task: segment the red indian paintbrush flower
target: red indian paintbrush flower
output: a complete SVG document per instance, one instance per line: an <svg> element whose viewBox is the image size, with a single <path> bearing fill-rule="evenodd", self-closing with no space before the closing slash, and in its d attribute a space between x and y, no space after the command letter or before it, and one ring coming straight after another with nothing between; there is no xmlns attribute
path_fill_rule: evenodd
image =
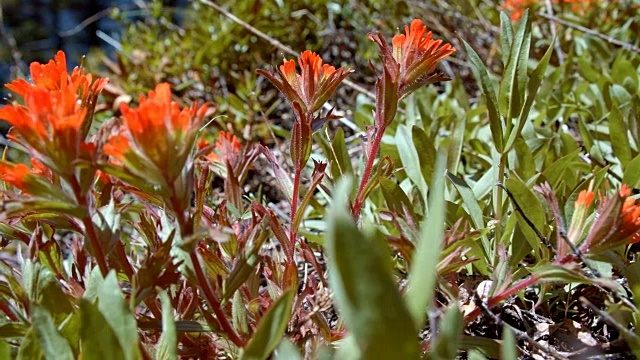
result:
<svg viewBox="0 0 640 360"><path fill-rule="evenodd" d="M119 133L111 136L103 149L106 154L123 163L139 176L145 177L150 172L161 174L165 181L171 182L182 172L195 143L197 132L208 109L207 104L199 107L195 104L189 108L180 109L179 105L171 100L171 91L169 83L158 84L155 90L150 92L148 97L141 96L139 107L134 109L125 104L121 105L123 125L119 128Z"/></svg>
<svg viewBox="0 0 640 360"><path fill-rule="evenodd" d="M23 191L28 191L25 184L27 180L26 178L31 174L29 167L24 164L13 164L4 162L0 162L0 179Z"/></svg>
<svg viewBox="0 0 640 360"><path fill-rule="evenodd" d="M227 161L233 165L236 161L240 153L241 145L236 136L226 131L220 131L217 139L214 145L214 151L211 152L206 156L209 160L220 163ZM203 144L198 143L198 147L201 149ZM203 145L208 145L208 142Z"/></svg>
<svg viewBox="0 0 640 360"><path fill-rule="evenodd" d="M311 142L312 132L319 129L326 121L338 118L329 113L324 117L314 115L335 91L337 87L353 70L342 67L338 69L328 64L323 64L321 57L311 51L307 50L298 57L298 62L301 71L299 75L296 71L296 65L294 60L287 60L275 71L256 70L271 81L283 94L294 110L296 117L292 131L292 139L290 149L291 156L296 168L300 169L306 164L311 152Z"/></svg>
<svg viewBox="0 0 640 360"><path fill-rule="evenodd" d="M0 109L0 119L4 119L13 126L9 138L20 143L28 149L32 156L40 160L48 167L60 174L68 174L73 170L75 161L80 158L86 158L93 148L91 144L86 144L85 139L90 126L97 97L109 80L104 78L93 81L91 74L84 74L84 69L76 67L70 75L67 71L65 54L60 50L52 61L46 64L32 63L30 67L33 84L23 79L16 80L5 86L24 98L24 106L16 104L8 105Z"/></svg>
<svg viewBox="0 0 640 360"><path fill-rule="evenodd" d="M392 121L397 110L397 102L417 89L423 86L439 81L450 80L440 72L435 72L436 64L456 51L454 47L449 44L443 44L442 40L431 39L433 35L419 19L414 19L409 26L405 26L405 34L396 34L392 40L392 48L390 48L382 35L378 32L369 34L369 38L375 42L380 47L383 66L383 74L378 79L376 86L376 116L380 126L386 126Z"/></svg>
<svg viewBox="0 0 640 360"><path fill-rule="evenodd" d="M319 110L328 99L335 91L337 87L353 70L342 67L338 69L328 64L323 64L323 60L314 52L307 50L302 53L298 58L298 62L301 72L299 75L296 71L296 64L294 60L285 60L283 65L279 66L278 71L271 72L260 69L256 71L268 79L282 92L293 107L297 103L305 113L314 113Z"/></svg>
<svg viewBox="0 0 640 360"><path fill-rule="evenodd" d="M590 252L600 252L621 245L628 243L634 243L640 240L640 207L637 199L630 198L631 192L627 185L623 184L618 193L605 199L599 207L597 211L596 218L585 240L579 248L583 253Z"/></svg>

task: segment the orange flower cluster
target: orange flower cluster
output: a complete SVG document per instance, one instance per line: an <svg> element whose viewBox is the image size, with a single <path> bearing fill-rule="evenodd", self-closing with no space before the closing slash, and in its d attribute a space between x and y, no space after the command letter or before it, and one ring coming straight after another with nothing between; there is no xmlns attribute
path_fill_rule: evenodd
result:
<svg viewBox="0 0 640 360"><path fill-rule="evenodd" d="M297 121L294 122L290 152L295 167L299 170L305 165L310 156L312 132L318 130L327 120L337 119L330 110L326 116L314 115L324 104L335 91L339 85L353 70L342 67L338 69L328 64L323 64L322 58L312 51L306 50L298 58L301 74L296 73L295 60L287 60L275 71L256 70L260 75L264 76L274 84L282 93L293 108Z"/></svg>
<svg viewBox="0 0 640 360"><path fill-rule="evenodd" d="M21 78L5 86L24 98L24 105L13 104L0 108L0 118L10 123L13 127L9 135L11 140L21 143L36 158L60 175L71 173L77 159L90 157L94 147L85 142L97 97L109 80L103 77L93 82L92 75L84 73L84 68L76 67L71 74L67 73L66 55L60 50L48 64L31 63L30 68L32 84Z"/></svg>
<svg viewBox="0 0 640 360"><path fill-rule="evenodd" d="M630 197L631 191L627 185L623 184L618 193L605 199L599 207L596 214L596 218L580 248L581 252L598 252L628 243L634 243L640 241L640 204L637 199ZM581 207L589 206L594 198L594 193L590 191L582 191L576 203L576 208ZM573 216L586 216L586 214L581 215L576 212Z"/></svg>
<svg viewBox="0 0 640 360"><path fill-rule="evenodd" d="M232 164L235 164L240 153L241 145L236 136L226 131L220 131L217 139L214 145L214 150L207 154L206 158L213 162L222 163L226 161ZM198 149L203 149L209 146L209 144L206 140L202 140L197 144Z"/></svg>
<svg viewBox="0 0 640 360"><path fill-rule="evenodd" d="M123 125L119 128L118 133L111 136L104 147L104 152L126 165L135 173L140 176L144 176L150 172L163 175L168 182L173 181L182 171L195 142L197 132L208 109L207 104L199 107L195 104L189 108L180 109L179 105L171 100L170 84L164 83L158 85L147 97L141 96L139 107L134 109L125 104L121 105Z"/></svg>
<svg viewBox="0 0 640 360"><path fill-rule="evenodd" d="M294 108L299 105L304 113L314 113L319 110L328 99L335 91L340 82L346 78L353 70L342 67L338 69L328 64L323 64L322 58L310 50L306 50L297 58L301 71L300 75L296 71L296 64L294 60L285 60L283 65L279 66L279 72L271 72L263 70L257 70L258 73L264 76L272 82L285 96L289 102Z"/></svg>
<svg viewBox="0 0 640 360"><path fill-rule="evenodd" d="M521 18L527 8L531 8L544 3L538 0L505 0L501 7L510 12L510 16L511 20L516 21ZM556 4L560 3L567 4L571 4L571 10L575 12L583 12L594 8L594 4L597 0L552 0L552 3Z"/></svg>
<svg viewBox="0 0 640 360"><path fill-rule="evenodd" d="M368 37L380 47L383 66L383 72L376 83L376 119L378 128L384 128L390 124L395 116L397 109L398 101L419 88L435 82L449 80L445 75L435 71L437 63L454 53L456 49L450 44L443 44L442 40L432 40L432 34L420 19L414 19L409 26L405 26L405 34L396 34L392 40L392 48L389 47L383 36L379 33L370 33Z"/></svg>

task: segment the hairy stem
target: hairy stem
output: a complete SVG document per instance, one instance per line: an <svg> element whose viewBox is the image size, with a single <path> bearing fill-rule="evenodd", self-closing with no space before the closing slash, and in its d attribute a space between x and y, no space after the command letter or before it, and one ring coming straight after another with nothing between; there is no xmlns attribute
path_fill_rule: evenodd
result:
<svg viewBox="0 0 640 360"><path fill-rule="evenodd" d="M198 257L194 249L190 253L190 259L193 265L197 281L203 293L205 298L211 307L221 328L227 335L229 339L238 347L242 347L246 344L237 334L230 323L226 315L221 308L220 301L211 287L203 271ZM193 229L187 229L188 222L185 216L185 210L180 206L180 202L176 194L175 189L172 188L172 194L170 198L170 204L178 222L180 233L183 238L187 235L191 234Z"/></svg>
<svg viewBox="0 0 640 360"><path fill-rule="evenodd" d="M363 193L368 183L371 176L373 165L378 153L385 128L378 128L375 133L375 137L373 138L369 153L367 155L367 161L354 203L352 209L353 218L357 219L359 217L362 206L365 200L363 197L364 195Z"/></svg>
<svg viewBox="0 0 640 360"><path fill-rule="evenodd" d="M301 166L296 164L294 179L294 186L293 190L291 206L290 223L290 232L289 234L291 246L292 249L295 249L295 242L297 234L297 228L295 228L295 221L297 210L299 194L299 189L301 173Z"/></svg>

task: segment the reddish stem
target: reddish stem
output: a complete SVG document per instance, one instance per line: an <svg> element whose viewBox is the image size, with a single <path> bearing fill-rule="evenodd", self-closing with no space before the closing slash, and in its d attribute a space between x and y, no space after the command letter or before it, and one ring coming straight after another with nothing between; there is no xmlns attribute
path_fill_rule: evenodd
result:
<svg viewBox="0 0 640 360"><path fill-rule="evenodd" d="M364 190L369 181L375 159L380 147L381 142L385 129L384 127L376 129L376 133L372 143L363 174L354 203L352 209L353 217L357 219L359 217L362 206L365 200L361 198L363 195Z"/></svg>
<svg viewBox="0 0 640 360"><path fill-rule="evenodd" d="M291 246L292 249L295 249L295 243L297 232L297 228L294 228L294 224L297 211L298 202L299 194L299 188L301 173L301 166L296 164L294 179L294 185L292 197L290 217L290 234L289 234Z"/></svg>
<svg viewBox="0 0 640 360"><path fill-rule="evenodd" d="M190 252L190 256L194 269L197 281L203 292L205 298L211 307L221 328L235 345L239 347L244 347L245 343L237 334L228 320L226 315L222 310L219 299L214 292L206 278L203 271L198 257L194 249ZM176 195L174 189L172 189L172 195L170 198L170 202L178 224L180 232L183 237L191 232L191 229L186 229L187 222L184 215L184 209L181 208L180 203Z"/></svg>
<svg viewBox="0 0 640 360"><path fill-rule="evenodd" d="M507 299L521 290L536 283L541 279L536 275L532 275L529 277L524 279L517 283L513 286L507 289L503 292L491 298L487 302L487 307L490 308L494 306ZM481 307L476 307L472 312L465 316L464 321L467 325L481 314Z"/></svg>
<svg viewBox="0 0 640 360"><path fill-rule="evenodd" d="M210 286L202 270L199 260L194 250L190 254L190 258L193 264L197 279L207 301L210 305L220 326L234 344L239 347L244 347L245 343L237 334L228 320L226 314L221 310L220 302Z"/></svg>

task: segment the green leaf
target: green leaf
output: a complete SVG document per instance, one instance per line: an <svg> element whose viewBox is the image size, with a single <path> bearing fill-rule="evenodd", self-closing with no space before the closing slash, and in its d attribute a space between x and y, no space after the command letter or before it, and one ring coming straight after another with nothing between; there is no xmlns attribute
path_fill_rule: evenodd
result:
<svg viewBox="0 0 640 360"><path fill-rule="evenodd" d="M527 9L519 22L510 49L509 59L505 66L502 79L500 85L500 91L498 100L500 112L506 116L507 124L511 124L511 119L516 118L521 112L525 94L525 89L527 78L527 68L529 57L529 53L531 38L531 27L529 13Z"/></svg>
<svg viewBox="0 0 640 360"><path fill-rule="evenodd" d="M536 98L541 83L545 75L553 50L553 45L557 39L554 38L551 44L531 74L527 86L527 91L526 100L514 129L508 134L508 138L503 151L508 152L511 148L520 134L527 120L533 103Z"/></svg>
<svg viewBox="0 0 640 360"><path fill-rule="evenodd" d="M427 193L427 185L422 174L418 154L414 145L412 135L408 126L399 124L395 137L396 146L405 171L407 175L412 182L420 191L425 197Z"/></svg>
<svg viewBox="0 0 640 360"><path fill-rule="evenodd" d="M516 345L516 340L512 330L507 326L505 325L503 329L503 334L502 341L503 343L501 349L501 354L500 359L507 360L514 360L518 359L518 353Z"/></svg>
<svg viewBox="0 0 640 360"><path fill-rule="evenodd" d="M545 223L545 212L539 200L529 186L514 176L512 176L504 183L513 196L520 207L524 214L533 224L538 230L542 230ZM542 245L540 240L532 229L525 221L520 212L515 211L515 204L513 204L514 211L516 214L521 230L532 248L536 251L538 251Z"/></svg>
<svg viewBox="0 0 640 360"><path fill-rule="evenodd" d="M393 180L384 178L380 178L380 187L388 208L392 211L398 214L404 214L404 207L412 213L412 206L407 196L397 183Z"/></svg>
<svg viewBox="0 0 640 360"><path fill-rule="evenodd" d="M513 42L513 29L510 17L504 12L502 10L500 13L500 39L502 58L502 63L506 65L509 59L510 52L511 46Z"/></svg>
<svg viewBox="0 0 640 360"><path fill-rule="evenodd" d="M81 343L81 347L83 355L83 360L119 360L127 358L124 352L116 334L103 315L99 310L97 306L84 299L80 301L81 325L80 331Z"/></svg>
<svg viewBox="0 0 640 360"><path fill-rule="evenodd" d="M489 119L493 142L495 147L498 152L502 152L503 148L503 125L498 108L497 96L494 86L486 68L479 56L467 42L463 40L464 45L469 57L469 61L475 78L479 85L484 97L488 112Z"/></svg>
<svg viewBox="0 0 640 360"><path fill-rule="evenodd" d="M35 331L32 327L22 340L21 344L19 348L16 360L25 360L40 359L44 356L40 348L39 342L36 335Z"/></svg>
<svg viewBox="0 0 640 360"><path fill-rule="evenodd" d="M280 344L276 350L274 358L277 360L304 360L300 353L298 349L289 341L287 339L283 339Z"/></svg>
<svg viewBox="0 0 640 360"><path fill-rule="evenodd" d="M274 302L261 320L256 331L245 349L241 359L245 360L262 359L266 359L274 350L277 346L285 332L291 313L291 308L294 294L293 290L287 290L280 298Z"/></svg>
<svg viewBox="0 0 640 360"><path fill-rule="evenodd" d="M444 189L446 156L440 151L437 161L432 185L430 189L428 205L428 215L422 226L419 239L413 258L413 265L410 270L407 293L405 298L407 306L417 328L422 328L426 318L426 312L432 299L436 286L437 272L436 267L439 260L443 237L445 217L445 210Z"/></svg>
<svg viewBox="0 0 640 360"><path fill-rule="evenodd" d="M399 293L393 276L388 245L378 234L367 236L360 232L347 208L346 204L351 186L350 181L344 180L338 183L333 197L334 203L329 215L325 246L327 250L330 284L334 294L337 307L353 337L363 359L417 359L420 354L417 339L417 329Z"/></svg>
<svg viewBox="0 0 640 360"><path fill-rule="evenodd" d="M469 350L476 351L482 356L490 358L499 358L500 356L501 343L498 340L485 337L477 336L462 335L460 339L460 343L459 348L462 350ZM469 351L469 358L471 358L471 351Z"/></svg>
<svg viewBox="0 0 640 360"><path fill-rule="evenodd" d="M43 352L45 359L52 360L65 360L67 359L72 360L75 358L68 342L59 332L51 316L47 310L35 304L31 308L31 318L35 335L39 342L41 351Z"/></svg>
<svg viewBox="0 0 640 360"><path fill-rule="evenodd" d="M483 229L486 227L484 221L482 211L472 189L469 186L463 179L449 173L448 177L462 198L464 204L465 204L467 212L471 218L476 229ZM483 250L485 253L485 257L492 253L491 244L487 236L483 234L482 239Z"/></svg>
<svg viewBox="0 0 640 360"><path fill-rule="evenodd" d="M430 183L432 178L437 155L433 139L431 139L423 129L417 126L412 126L412 138L419 160L422 176L425 182Z"/></svg>
<svg viewBox="0 0 640 360"><path fill-rule="evenodd" d="M452 131L448 147L448 162L447 167L450 172L457 175L458 170L458 166L461 158L462 148L464 143L464 139L467 120L467 117L463 117L463 118L457 121Z"/></svg>
<svg viewBox="0 0 640 360"><path fill-rule="evenodd" d="M98 290L98 309L103 314L106 321L112 328L116 336L125 355L124 359L135 359L139 357L138 340L138 336L136 320L127 303L124 298L119 286L115 271L111 270Z"/></svg>
<svg viewBox="0 0 640 360"><path fill-rule="evenodd" d="M456 304L449 308L443 317L439 325L440 329L435 345L433 348L433 352L429 354L429 359L437 360L454 359L457 357L458 347L464 324L462 314Z"/></svg>
<svg viewBox="0 0 640 360"><path fill-rule="evenodd" d="M487 358L480 352L474 349L472 350L470 350L467 354L469 360L486 360Z"/></svg>
<svg viewBox="0 0 640 360"><path fill-rule="evenodd" d="M1 325L0 326L0 338L6 338L23 337L27 333L28 329L25 324L19 323L6 323Z"/></svg>
<svg viewBox="0 0 640 360"><path fill-rule="evenodd" d="M156 359L161 360L168 360L177 359L177 346L178 342L172 304L168 294L164 292L159 293L162 306L162 334L158 343Z"/></svg>
<svg viewBox="0 0 640 360"><path fill-rule="evenodd" d="M627 126L623 118L623 115L618 106L613 105L609 118L609 132L611 145L615 154L619 160L623 169L627 167L626 166L631 160L631 151L628 136Z"/></svg>
<svg viewBox="0 0 640 360"><path fill-rule="evenodd" d="M73 308L67 296L63 293L57 280L49 268L41 266L39 263L33 263L28 259L23 266L23 286L30 302L40 305L49 311L57 326L71 313L73 312Z"/></svg>
<svg viewBox="0 0 640 360"><path fill-rule="evenodd" d="M230 299L238 288L249 278L259 264L262 257L259 252L269 234L266 228L269 219L266 216L262 221L261 225L255 226L249 237L243 254L239 256L232 270L223 282L223 290L222 301L224 302Z"/></svg>
<svg viewBox="0 0 640 360"><path fill-rule="evenodd" d="M338 128L331 143L331 148L333 160L334 160L331 165L332 175L335 182L341 176L347 174L353 174L353 169L350 157L347 150L347 145L346 147L344 132L342 128Z"/></svg>
<svg viewBox="0 0 640 360"><path fill-rule="evenodd" d="M0 340L0 359L11 359L11 348L9 344L7 342Z"/></svg>

